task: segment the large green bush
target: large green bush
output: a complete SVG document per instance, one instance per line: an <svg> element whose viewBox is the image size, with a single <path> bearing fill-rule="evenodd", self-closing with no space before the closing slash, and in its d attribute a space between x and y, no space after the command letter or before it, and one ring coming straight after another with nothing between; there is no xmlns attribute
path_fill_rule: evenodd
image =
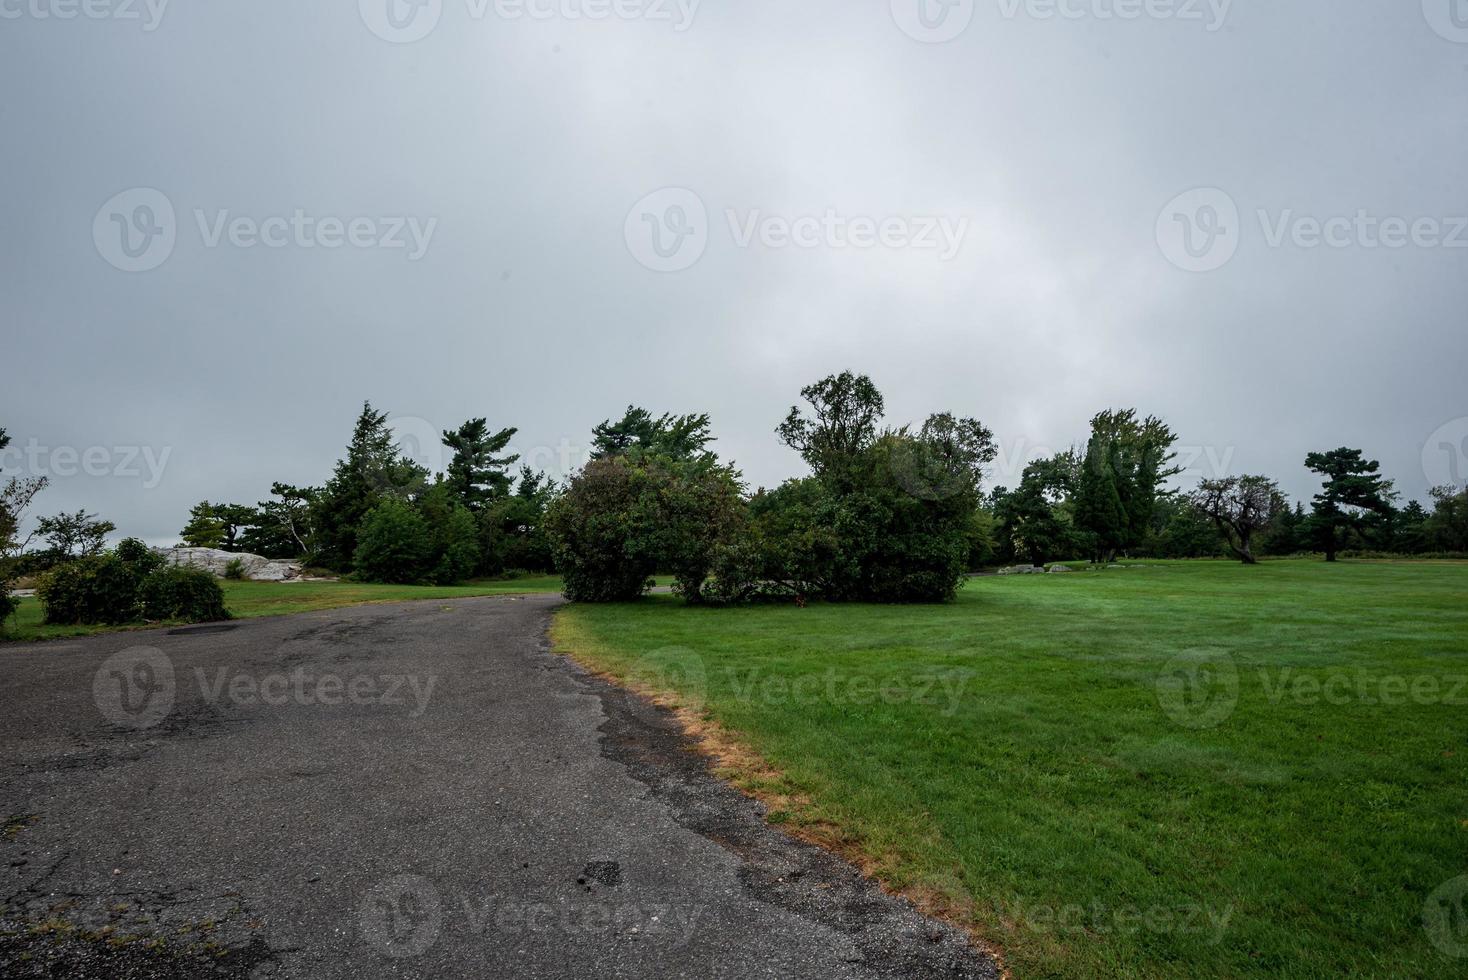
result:
<svg viewBox="0 0 1468 980"><path fill-rule="evenodd" d="M41 576L37 592L46 623L57 625L118 625L139 619L200 621L226 617L222 592L208 573L191 569L167 568L164 558L136 539L125 539L115 550L63 563ZM178 596L203 596L184 603Z"/></svg>
<svg viewBox="0 0 1468 980"><path fill-rule="evenodd" d="M142 576L137 567L121 558L115 551L83 558L59 565L43 575L38 585L37 596L42 605L45 623L55 625L116 625L136 620L140 612L138 592Z"/></svg>
<svg viewBox="0 0 1468 980"><path fill-rule="evenodd" d="M370 511L355 537L354 567L358 577L366 582L401 584L414 584L423 581L431 570L433 543L429 524L421 514L408 504L395 499L388 499Z"/></svg>
<svg viewBox="0 0 1468 980"><path fill-rule="evenodd" d="M172 566L155 570L144 578L139 586L138 597L143 618L154 621L210 622L231 618L225 607L223 590L213 576L204 570L183 566Z"/></svg>
<svg viewBox="0 0 1468 980"><path fill-rule="evenodd" d="M546 521L556 548L557 565L563 577L565 595L574 601L595 602L624 601L640 597L651 584L658 556L658 517L652 476L647 468L620 457L609 457L592 461L572 479L565 492L549 506Z"/></svg>

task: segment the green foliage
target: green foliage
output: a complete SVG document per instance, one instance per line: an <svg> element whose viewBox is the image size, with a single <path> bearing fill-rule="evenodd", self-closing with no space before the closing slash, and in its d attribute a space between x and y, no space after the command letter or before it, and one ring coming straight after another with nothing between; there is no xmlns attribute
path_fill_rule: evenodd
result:
<svg viewBox="0 0 1468 980"><path fill-rule="evenodd" d="M24 513L35 498L49 484L46 477L13 477L0 484L0 560L5 560L9 564L24 548L26 542L19 537ZM11 439L4 428L0 426L0 451L9 446ZM6 574L6 569L0 566L0 579Z"/></svg>
<svg viewBox="0 0 1468 980"><path fill-rule="evenodd" d="M1434 503L1434 512L1421 525L1422 534L1431 549L1446 552L1468 552L1468 487L1462 488L1445 486L1435 488L1430 492Z"/></svg>
<svg viewBox="0 0 1468 980"><path fill-rule="evenodd" d="M1078 478L1076 462L1073 454L1065 453L1047 459L1035 460L1024 469L1019 486L1014 491L998 490L994 496L994 513L998 526L998 548L1001 558L1022 557L1039 567L1053 560L1071 556L1080 545L1081 539L1066 501Z"/></svg>
<svg viewBox="0 0 1468 980"><path fill-rule="evenodd" d="M185 566L171 566L155 570L141 580L137 594L142 617L149 621L213 622L231 618L226 608L222 589L213 576L204 570Z"/></svg>
<svg viewBox="0 0 1468 980"><path fill-rule="evenodd" d="M216 549L222 548L225 536L225 523L214 515L214 505L207 500L195 505L190 511L189 520L179 533L183 545L190 547Z"/></svg>
<svg viewBox="0 0 1468 980"><path fill-rule="evenodd" d="M608 420L594 428L591 458L595 460L617 456L639 459L645 457L661 457L674 460L712 462L714 456L706 447L715 440L710 431L710 418L705 414L676 416L667 414L655 419L647 410L629 405L623 418L616 422Z"/></svg>
<svg viewBox="0 0 1468 980"><path fill-rule="evenodd" d="M734 538L742 530L746 517L738 475L731 469L697 462L660 460L646 464L650 467L650 485L656 495L652 503L656 516L658 532L656 548L660 566L673 575L675 592L694 605L704 600L703 590L719 549Z"/></svg>
<svg viewBox="0 0 1468 980"><path fill-rule="evenodd" d="M646 465L640 465L620 456L608 456L589 462L547 510L546 523L555 544L556 562L565 582L564 594L573 601L590 602L626 601L640 597L650 585L659 554L659 528L655 478Z"/></svg>
<svg viewBox="0 0 1468 980"><path fill-rule="evenodd" d="M1144 542L1141 551L1148 557L1169 559L1215 558L1225 553L1225 545L1214 522L1194 507L1189 500L1169 496L1159 500L1153 522L1153 530Z"/></svg>
<svg viewBox="0 0 1468 980"><path fill-rule="evenodd" d="M354 564L359 534L369 513L386 500L407 501L422 488L427 475L424 469L401 455L387 424L387 415L365 402L344 459L338 462L332 477L313 503L312 520L318 530L316 561L329 568L346 569Z"/></svg>
<svg viewBox="0 0 1468 980"><path fill-rule="evenodd" d="M101 552L105 544L106 536L116 530L116 525L111 522L98 519L97 515L80 510L73 513L62 513L54 517L42 518L38 521L38 532L51 546L54 551L67 558L93 556Z"/></svg>
<svg viewBox="0 0 1468 980"><path fill-rule="evenodd" d="M324 492L318 487L302 487L276 482L271 487L272 499L258 503L256 510L256 522L242 531L240 543L242 550L274 559L310 558L317 552L317 534L318 504Z"/></svg>
<svg viewBox="0 0 1468 980"><path fill-rule="evenodd" d="M884 399L869 377L845 371L807 386L800 392L810 409L809 417L798 407L792 407L785 420L777 429L781 442L798 452L818 477L835 481L838 486L850 478L850 471L856 467L858 458L875 443L884 410Z"/></svg>
<svg viewBox="0 0 1468 980"><path fill-rule="evenodd" d="M1177 437L1167 425L1154 416L1139 420L1135 409L1102 411L1092 419L1091 432L1075 488L1075 523L1091 547L1093 562L1107 562L1122 552L1140 547L1151 528L1154 512L1166 480L1181 471L1169 465L1175 457L1172 449Z"/></svg>
<svg viewBox="0 0 1468 980"><path fill-rule="evenodd" d="M125 560L114 551L80 558L57 566L42 576L36 593L43 609L45 623L53 625L120 624L136 620L139 614L139 587L148 570Z"/></svg>
<svg viewBox="0 0 1468 980"><path fill-rule="evenodd" d="M981 466L995 458L991 432L975 420L935 414L914 434L908 429L879 431L883 398L869 378L846 373L824 379L802 390L812 415L793 409L778 431L784 442L801 453L815 472L809 479L789 481L776 491L759 493L751 503L748 542L721 555L717 572L720 598L782 593L840 601L913 602L945 601L954 597L975 552ZM989 538L985 532L976 539L982 548Z"/></svg>
<svg viewBox="0 0 1468 980"><path fill-rule="evenodd" d="M20 599L11 594L9 584L4 578L0 576L0 636L8 630L7 622L19 607Z"/></svg>
<svg viewBox="0 0 1468 980"><path fill-rule="evenodd" d="M492 434L488 431L486 418L467 421L456 431L443 431L443 444L454 452L448 467L446 481L457 499L472 512L479 513L493 501L503 497L508 493L512 480L505 470L519 459L518 455L499 456L517 432L517 428L506 428Z"/></svg>
<svg viewBox="0 0 1468 980"><path fill-rule="evenodd" d="M522 465L516 488L512 494L494 502L485 513L479 515L479 536L481 551L480 570L485 574L494 575L513 569L537 572L549 572L555 569L554 547L545 525L546 510L558 491L556 483L547 479L544 473L536 473Z"/></svg>
<svg viewBox="0 0 1468 980"><path fill-rule="evenodd" d="M427 528L430 549L423 566L425 577L434 584L447 585L461 582L472 575L479 563L478 527L471 511L457 498L454 488L446 482L438 482L423 495L419 508ZM383 581L413 581L388 579Z"/></svg>
<svg viewBox="0 0 1468 980"><path fill-rule="evenodd" d="M243 559L235 558L226 563L223 573L223 577L228 580L235 581L243 580L245 577L245 568Z"/></svg>
<svg viewBox="0 0 1468 980"><path fill-rule="evenodd" d="M1342 448L1323 453L1309 453L1305 466L1325 478L1322 491L1314 496L1312 513L1305 529L1318 548L1326 553L1326 561L1334 561L1348 534L1360 535L1369 528L1378 529L1390 520L1392 484L1379 475L1380 462L1364 459L1362 450Z"/></svg>
<svg viewBox="0 0 1468 980"><path fill-rule="evenodd" d="M132 568L141 576L145 576L165 565L167 560L161 555L151 549L141 540L134 538L126 538L119 542L115 550L117 557Z"/></svg>
<svg viewBox="0 0 1468 980"><path fill-rule="evenodd" d="M355 538L354 567L357 577L364 582L395 584L413 584L423 581L432 570L433 544L429 524L420 513L407 503L394 499L387 499L380 503L368 514Z"/></svg>

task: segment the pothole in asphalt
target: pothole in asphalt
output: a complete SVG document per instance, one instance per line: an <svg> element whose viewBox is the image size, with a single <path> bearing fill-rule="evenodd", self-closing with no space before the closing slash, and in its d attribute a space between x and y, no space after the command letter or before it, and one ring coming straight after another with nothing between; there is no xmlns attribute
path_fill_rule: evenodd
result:
<svg viewBox="0 0 1468 980"><path fill-rule="evenodd" d="M615 887L620 884L622 876L620 863L613 861L591 861L586 864L583 870L582 875L578 880L578 884L585 885L594 883L609 887Z"/></svg>

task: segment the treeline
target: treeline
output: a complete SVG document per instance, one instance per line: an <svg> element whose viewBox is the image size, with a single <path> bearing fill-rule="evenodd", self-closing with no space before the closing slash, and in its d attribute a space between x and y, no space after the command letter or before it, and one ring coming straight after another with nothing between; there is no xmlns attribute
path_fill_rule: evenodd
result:
<svg viewBox="0 0 1468 980"><path fill-rule="evenodd" d="M523 466L511 472L520 457L505 452L517 429L490 430L486 419L475 419L442 434L443 445L453 452L445 473L432 474L399 451L385 415L367 403L359 416L345 454L323 486L300 487L275 482L271 498L254 506L200 502L180 534L184 544L293 560L372 582L448 584L515 570L548 572L554 567L551 546L543 528L545 508L558 490L555 482Z"/></svg>
<svg viewBox="0 0 1468 980"><path fill-rule="evenodd" d="M1095 417L1087 446L1032 463L1025 470L1017 490L996 489L986 503L996 527L996 561L1030 560L1037 564L1079 555L1106 562L1115 557L1196 558L1231 556L1250 564L1262 556L1321 554L1333 562L1339 554L1468 555L1468 497L1462 487L1439 487L1431 490L1432 511L1414 500L1402 506L1392 482L1381 475L1379 462L1365 458L1362 450L1346 448L1308 454L1304 465L1322 479L1322 489L1309 504L1289 502L1274 480L1261 474L1203 480L1190 492L1159 492L1158 477L1174 477L1171 433L1153 418L1139 424L1131 413L1104 413Z"/></svg>
<svg viewBox="0 0 1468 980"><path fill-rule="evenodd" d="M1085 444L1028 464L1015 487L982 488L983 470L997 456L992 432L975 419L938 413L917 426L886 426L882 395L868 377L845 372L808 385L775 434L804 458L809 474L750 494L736 466L717 457L708 415L654 415L637 406L593 429L591 462L561 487L505 451L516 429L491 430L483 418L441 434L452 455L445 473L433 475L399 453L383 414L365 405L345 455L324 487L273 486L273 499L254 506L199 504L183 532L185 543L294 559L369 581L446 583L515 570L563 573L568 596L583 601L623 600L642 594L655 572L667 573L689 602L734 602L778 597L899 602L951 598L968 572L997 565L1077 560L1106 563L1122 558L1266 557L1305 554L1468 554L1468 498L1462 488L1434 488L1431 511L1414 501L1404 505L1376 462L1349 448L1309 454L1304 464L1323 481L1311 503L1287 501L1274 479L1259 475L1205 479L1189 490L1175 489L1177 436L1163 420L1127 408L1097 413Z"/></svg>
<svg viewBox="0 0 1468 980"><path fill-rule="evenodd" d="M507 448L517 429L492 429L482 417L441 433L450 457L444 473L431 473L400 451L384 414L365 403L343 457L321 486L273 485L270 499L254 505L199 503L180 535L186 544L290 560L369 582L448 584L513 572L561 572L570 599L612 602L639 597L662 572L689 603L734 603L765 599L902 602L951 599L969 571L999 565L1077 560L1106 563L1121 557L1196 558L1231 556L1250 564L1261 557L1306 554L1468 555L1468 489L1435 487L1428 507L1401 499L1376 462L1350 447L1308 454L1304 463L1322 482L1312 501L1290 503L1268 475L1221 477L1177 490L1176 435L1163 420L1128 409L1097 413L1085 444L1028 464L1014 487L983 488L983 471L997 456L992 432L977 420L941 412L916 425L889 426L882 395L868 377L846 372L813 383L774 431L806 461L808 474L750 493L734 463L719 459L707 414L657 416L635 406L593 428L591 461L563 485L529 469ZM0 619L14 610L5 582L33 574L61 616L90 616L93 599L110 589L106 617L125 619L170 605L167 596L144 603L143 580L193 592L180 616L213 612L218 595L199 582L163 578L135 541L109 551L104 544L114 525L84 511L41 519L30 536L20 535L23 513L47 482L22 475L0 483ZM27 549L37 535L48 547Z"/></svg>

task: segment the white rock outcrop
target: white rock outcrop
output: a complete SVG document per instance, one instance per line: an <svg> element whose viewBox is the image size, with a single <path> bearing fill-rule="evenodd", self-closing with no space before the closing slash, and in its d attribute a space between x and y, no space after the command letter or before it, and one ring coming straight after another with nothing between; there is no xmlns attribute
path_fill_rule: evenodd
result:
<svg viewBox="0 0 1468 980"><path fill-rule="evenodd" d="M278 582L291 581L301 577L302 566L295 562L273 560L256 555L230 552L207 548L181 547L160 550L159 554L171 564L190 566L202 569L222 579L230 563L239 560L242 564L245 578L250 580Z"/></svg>

